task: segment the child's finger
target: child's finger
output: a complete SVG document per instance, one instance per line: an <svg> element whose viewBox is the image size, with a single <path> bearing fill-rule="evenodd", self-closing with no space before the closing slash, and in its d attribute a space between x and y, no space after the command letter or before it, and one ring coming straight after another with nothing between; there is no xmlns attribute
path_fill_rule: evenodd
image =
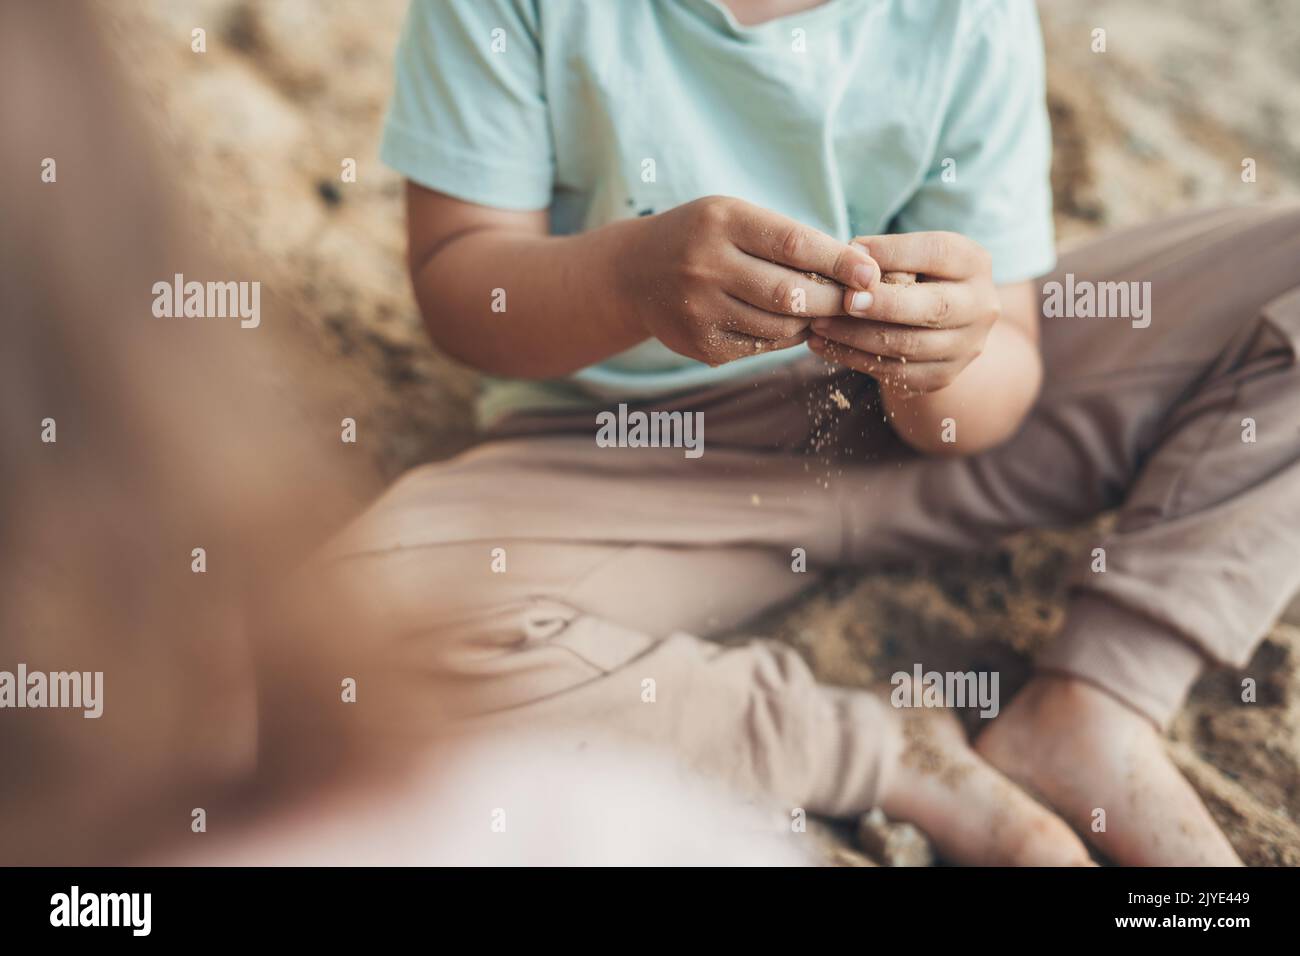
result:
<svg viewBox="0 0 1300 956"><path fill-rule="evenodd" d="M983 247L965 236L951 232L934 231L855 237L852 244L865 248L884 271L909 272L944 279L961 280L979 275L989 270L989 255Z"/></svg>
<svg viewBox="0 0 1300 956"><path fill-rule="evenodd" d="M718 361L727 362L757 354L786 349L803 343L809 339L809 332L805 329L795 335L778 339L772 339L754 336L738 331L723 331L719 333L720 340L711 351L712 357Z"/></svg>
<svg viewBox="0 0 1300 956"><path fill-rule="evenodd" d="M957 330L941 329L920 329L897 324L856 318L817 318L812 324L812 330L816 335L842 345L874 355L895 358L909 362L926 362L950 360L962 353L963 333Z"/></svg>
<svg viewBox="0 0 1300 956"><path fill-rule="evenodd" d="M819 274L852 289L867 290L877 283L881 273L880 268L863 246L846 243L780 214L755 206L744 215L735 216L728 224L730 238L737 247L752 256L789 267L798 271Z"/></svg>
<svg viewBox="0 0 1300 956"><path fill-rule="evenodd" d="M951 384L964 366L961 362L942 361L936 362L904 362L900 359L863 352L814 335L808 339L808 347L816 354L833 363L870 375L884 386L894 389L922 394L937 391Z"/></svg>
<svg viewBox="0 0 1300 956"><path fill-rule="evenodd" d="M968 282L923 282L908 286L879 283L870 293L855 293L847 289L842 300L844 312L860 318L868 318L883 322L927 328L957 328L970 324L978 312L976 294Z"/></svg>
<svg viewBox="0 0 1300 956"><path fill-rule="evenodd" d="M842 287L817 274L800 272L748 255L736 252L737 270L724 285L724 290L736 298L771 313L806 317L843 315Z"/></svg>
<svg viewBox="0 0 1300 956"><path fill-rule="evenodd" d="M772 341L793 338L808 329L809 319L772 313L756 307L733 296L728 296L729 307L719 322L720 327L728 331L737 332L760 339Z"/></svg>

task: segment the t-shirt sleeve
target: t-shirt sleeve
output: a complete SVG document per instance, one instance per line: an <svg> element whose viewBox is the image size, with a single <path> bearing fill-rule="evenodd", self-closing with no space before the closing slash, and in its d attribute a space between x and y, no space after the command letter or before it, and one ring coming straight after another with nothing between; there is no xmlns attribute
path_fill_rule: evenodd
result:
<svg viewBox="0 0 1300 956"><path fill-rule="evenodd" d="M1043 43L1033 0L994 0L979 7L967 37L936 147L933 164L921 186L898 214L893 225L897 231L947 230L962 233L982 244L992 255L994 281L1006 284L1047 274L1056 263L1050 177L1051 135L1046 103Z"/></svg>
<svg viewBox="0 0 1300 956"><path fill-rule="evenodd" d="M533 0L412 0L398 44L394 95L387 114L380 151L380 159L415 183L469 202L509 209L542 209L550 204L554 175L554 152L543 79L539 16Z"/></svg>

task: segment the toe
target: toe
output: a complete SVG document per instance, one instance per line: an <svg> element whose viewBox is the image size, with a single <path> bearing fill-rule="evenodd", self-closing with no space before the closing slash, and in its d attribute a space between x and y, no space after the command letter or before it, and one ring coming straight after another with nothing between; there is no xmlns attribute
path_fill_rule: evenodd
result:
<svg viewBox="0 0 1300 956"><path fill-rule="evenodd" d="M1006 864L1016 866L1072 867L1094 865L1084 844L1063 821L1041 808L1036 807L1024 809L1019 824L1000 849L1007 855Z"/></svg>

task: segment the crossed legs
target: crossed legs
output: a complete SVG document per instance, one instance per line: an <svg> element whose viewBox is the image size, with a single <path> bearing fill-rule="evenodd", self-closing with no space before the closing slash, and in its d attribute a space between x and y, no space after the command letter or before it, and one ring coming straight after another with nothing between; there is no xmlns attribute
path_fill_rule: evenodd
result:
<svg viewBox="0 0 1300 956"><path fill-rule="evenodd" d="M1102 542L1106 570L1078 569L1067 624L1035 679L978 741L983 757L1054 808L1111 859L1123 863L1230 863L1236 859L1195 796L1164 756L1158 733L1207 659L1240 666L1300 579L1300 379L1295 358L1300 335L1300 212L1255 210L1200 214L1121 235L1062 259L1078 280L1150 281L1153 322L1140 329L1121 319L1049 319L1043 331L1048 386L1020 435L993 452L967 460L923 460L900 451L872 413L862 381L801 366L767 381L685 396L658 406L706 411L710 440L705 457L688 461L676 449L597 449L590 416L550 417L545 434L500 441L408 475L333 545L331 568L374 604L373 627L357 653L413 675L408 721L437 679L437 706L477 720L609 727L672 752L692 769L789 807L844 816L876 804L929 828L952 858L972 862L1079 862L1083 852L1068 830L973 755L943 721L913 725L870 693L819 686L794 651L764 641L725 647L706 641L802 590L810 569L970 548L1022 527L1065 524L1118 508L1119 523ZM844 412L830 470L806 396L836 383L865 405ZM1015 826L989 815L1009 806ZM1106 810L1106 830L1095 830L1096 809Z"/></svg>

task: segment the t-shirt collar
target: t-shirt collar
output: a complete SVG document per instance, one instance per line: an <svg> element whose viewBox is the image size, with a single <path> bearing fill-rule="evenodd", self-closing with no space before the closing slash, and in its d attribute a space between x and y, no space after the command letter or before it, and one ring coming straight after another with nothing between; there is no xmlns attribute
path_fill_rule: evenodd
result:
<svg viewBox="0 0 1300 956"><path fill-rule="evenodd" d="M790 28L814 23L830 17L842 17L865 0L825 0L819 5L800 12L788 14L754 25L743 25L738 22L727 5L720 0L677 0L693 9L719 29L740 39L758 41L777 34L783 38L787 37Z"/></svg>

